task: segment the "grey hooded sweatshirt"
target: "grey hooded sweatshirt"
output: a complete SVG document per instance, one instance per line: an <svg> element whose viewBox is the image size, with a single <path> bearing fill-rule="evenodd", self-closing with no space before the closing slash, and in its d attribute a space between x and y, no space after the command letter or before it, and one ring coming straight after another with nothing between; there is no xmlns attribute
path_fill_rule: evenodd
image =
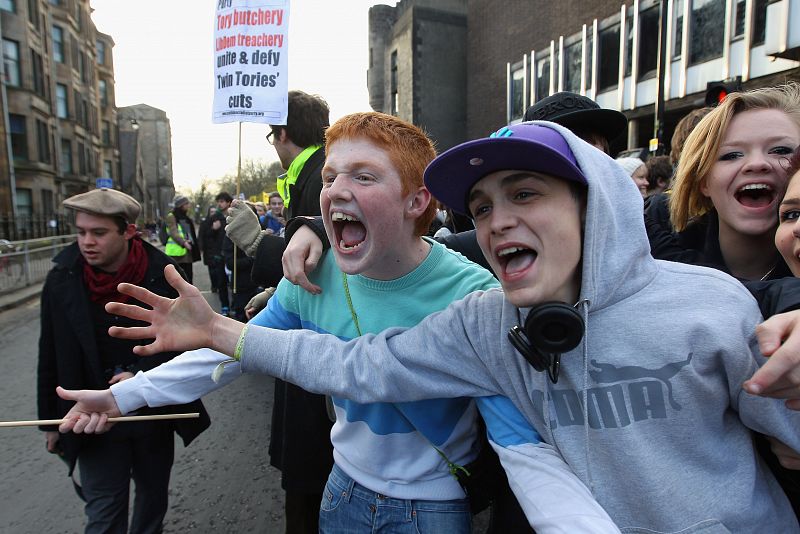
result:
<svg viewBox="0 0 800 534"><path fill-rule="evenodd" d="M508 329L523 322L528 310L519 310L504 299L500 289L473 293L410 329L394 329L344 342L332 336L300 331L277 331L251 327L246 334L242 356L243 371L266 372L315 392L344 396L359 402L397 402L444 397L506 395L547 443L554 446L623 531L652 533L797 532L800 528L783 492L753 448L752 430L774 436L800 451L800 413L787 410L781 401L748 395L741 386L765 360L759 352L753 331L761 318L756 302L741 284L721 271L652 259L642 217L642 198L632 181L615 162L556 124L542 123L559 131L568 141L589 184L583 251L581 292L578 307L587 324L581 346L562 356L560 380L555 384L528 364L507 340ZM667 317L657 329L646 327L646 316Z"/></svg>

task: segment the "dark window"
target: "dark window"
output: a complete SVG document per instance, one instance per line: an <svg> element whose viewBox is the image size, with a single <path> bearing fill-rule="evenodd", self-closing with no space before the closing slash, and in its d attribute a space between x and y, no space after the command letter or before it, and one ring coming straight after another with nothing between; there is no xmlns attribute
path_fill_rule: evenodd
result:
<svg viewBox="0 0 800 534"><path fill-rule="evenodd" d="M105 42L97 39L96 43L97 63L101 65L105 65L106 61L106 49Z"/></svg>
<svg viewBox="0 0 800 534"><path fill-rule="evenodd" d="M733 20L734 24L732 30L732 37L739 37L744 34L744 30L746 10L746 0L737 0L734 7L735 11Z"/></svg>
<svg viewBox="0 0 800 534"><path fill-rule="evenodd" d="M657 4L655 7L646 10L640 13L639 20L639 39L638 62L638 75L640 79L648 78L654 76L657 68L658 52L659 20L659 12L660 8Z"/></svg>
<svg viewBox="0 0 800 534"><path fill-rule="evenodd" d="M672 57L676 58L680 56L682 52L683 20L683 0L675 0L673 8L673 52Z"/></svg>
<svg viewBox="0 0 800 534"><path fill-rule="evenodd" d="M391 53L390 77L391 91L391 114L396 116L399 112L398 78L397 52L396 50Z"/></svg>
<svg viewBox="0 0 800 534"><path fill-rule="evenodd" d="M77 142L78 158L79 174L86 174L86 155L85 148L84 144L80 141Z"/></svg>
<svg viewBox="0 0 800 534"><path fill-rule="evenodd" d="M631 75L633 51L633 18L629 10L626 19L626 44L624 70L624 75L627 76Z"/></svg>
<svg viewBox="0 0 800 534"><path fill-rule="evenodd" d="M771 3L770 0L754 0L753 5L753 29L751 39L752 41L751 46L755 46L763 44L765 40L766 22L767 6Z"/></svg>
<svg viewBox="0 0 800 534"><path fill-rule="evenodd" d="M104 145L111 145L111 133L110 122L106 120L102 120L102 141Z"/></svg>
<svg viewBox="0 0 800 534"><path fill-rule="evenodd" d="M576 93L580 93L581 71L581 63L582 43L580 41L570 46L565 48L564 67L565 68L563 86L564 90Z"/></svg>
<svg viewBox="0 0 800 534"><path fill-rule="evenodd" d="M98 81L98 87L100 103L101 108L106 108L108 105L108 93L107 84L106 80L102 79Z"/></svg>
<svg viewBox="0 0 800 534"><path fill-rule="evenodd" d="M77 39L70 39L71 59L71 65L73 69L78 70L80 61Z"/></svg>
<svg viewBox="0 0 800 534"><path fill-rule="evenodd" d="M73 90L73 99L75 112L74 115L74 120L79 123L80 123L83 115L82 102L80 94L77 90Z"/></svg>
<svg viewBox="0 0 800 534"><path fill-rule="evenodd" d="M523 117L524 109L524 68L518 68L511 72L511 92L510 96L511 110L511 120L521 119Z"/></svg>
<svg viewBox="0 0 800 534"><path fill-rule="evenodd" d="M91 175L93 175L95 171L95 157L91 150L87 146L86 151L86 155L88 167L88 170Z"/></svg>
<svg viewBox="0 0 800 534"><path fill-rule="evenodd" d="M12 156L15 161L27 161L29 157L28 153L26 119L23 115L9 114L9 119L11 134Z"/></svg>
<svg viewBox="0 0 800 534"><path fill-rule="evenodd" d="M619 82L619 26L614 26L599 33L599 64L598 81L599 91L608 89L617 86Z"/></svg>
<svg viewBox="0 0 800 534"><path fill-rule="evenodd" d="M20 86L21 76L19 58L19 46L18 42L11 40L3 39L3 48L4 68L5 82L11 86Z"/></svg>
<svg viewBox="0 0 800 534"><path fill-rule="evenodd" d="M586 69L586 83L587 87L590 87L593 73L592 69L593 57L593 44L593 35L591 31L587 33L586 48L586 52L584 56L586 64L585 71Z"/></svg>
<svg viewBox="0 0 800 534"><path fill-rule="evenodd" d="M113 162L109 160L104 160L103 163L103 167L104 177L112 178L113 180Z"/></svg>
<svg viewBox="0 0 800 534"><path fill-rule="evenodd" d="M35 26L37 22L39 15L39 4L38 0L28 0L28 9L29 21Z"/></svg>
<svg viewBox="0 0 800 534"><path fill-rule="evenodd" d="M693 65L713 59L722 55L724 38L724 25L719 22L725 20L725 0L694 0L692 4L689 55L689 63Z"/></svg>
<svg viewBox="0 0 800 534"><path fill-rule="evenodd" d="M67 139L61 139L61 169L63 174L71 174L73 171L73 165L72 150L71 141Z"/></svg>
<svg viewBox="0 0 800 534"><path fill-rule="evenodd" d="M544 58L539 60L537 64L537 98L540 99L549 96L550 86L550 56L548 55Z"/></svg>
<svg viewBox="0 0 800 534"><path fill-rule="evenodd" d="M32 190L28 188L16 188L16 210L18 215L29 217L33 214L32 194Z"/></svg>
<svg viewBox="0 0 800 534"><path fill-rule="evenodd" d="M37 140L39 155L39 161L45 163L51 163L51 158L48 128L46 123L37 119L36 121L37 133Z"/></svg>
<svg viewBox="0 0 800 534"><path fill-rule="evenodd" d="M42 56L33 50L31 50L33 73L33 84L34 92L43 97L46 97Z"/></svg>
<svg viewBox="0 0 800 534"><path fill-rule="evenodd" d="M53 58L56 62L61 63L65 63L64 44L64 31L60 26L54 25L52 28L53 54Z"/></svg>
<svg viewBox="0 0 800 534"><path fill-rule="evenodd" d="M15 0L0 0L0 10L2 10L14 13L16 12L16 4Z"/></svg>
<svg viewBox="0 0 800 534"><path fill-rule="evenodd" d="M68 97L67 87L62 84L56 84L56 109L58 118L67 119L69 114Z"/></svg>
<svg viewBox="0 0 800 534"><path fill-rule="evenodd" d="M53 191L44 189L41 190L42 204L42 214L49 215L54 213L54 198Z"/></svg>

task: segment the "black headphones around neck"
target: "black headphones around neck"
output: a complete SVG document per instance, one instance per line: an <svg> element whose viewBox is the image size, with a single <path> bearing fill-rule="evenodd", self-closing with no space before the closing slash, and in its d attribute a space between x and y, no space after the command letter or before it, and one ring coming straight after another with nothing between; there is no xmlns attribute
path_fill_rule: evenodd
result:
<svg viewBox="0 0 800 534"><path fill-rule="evenodd" d="M526 318L523 330L520 326L513 326L508 333L508 339L520 354L538 371L547 371L548 375L554 384L558 381L561 354L577 347L580 343L584 333L584 321L582 316L573 306L560 302L545 302L532 309Z"/></svg>

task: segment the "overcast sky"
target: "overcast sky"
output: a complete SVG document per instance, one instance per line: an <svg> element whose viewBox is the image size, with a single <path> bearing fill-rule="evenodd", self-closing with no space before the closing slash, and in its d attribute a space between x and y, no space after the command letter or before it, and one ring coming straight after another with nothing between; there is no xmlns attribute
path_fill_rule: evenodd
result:
<svg viewBox="0 0 800 534"><path fill-rule="evenodd" d="M98 31L111 35L115 42L113 52L116 89L116 105L120 107L142 103L164 110L171 122L174 181L177 189L196 188L204 176L213 179L235 171L237 160L237 124L211 124L211 111L214 87L213 64L213 37L216 0L162 0L158 2L144 2L137 0L91 0L92 16ZM369 110L366 76L368 61L368 8L376 4L396 5L396 1L352 0L292 0L290 9L289 43L289 88L323 95L330 105L332 120L352 112ZM276 162L277 156L264 139L269 126L244 122L242 130L242 159L250 158Z"/></svg>

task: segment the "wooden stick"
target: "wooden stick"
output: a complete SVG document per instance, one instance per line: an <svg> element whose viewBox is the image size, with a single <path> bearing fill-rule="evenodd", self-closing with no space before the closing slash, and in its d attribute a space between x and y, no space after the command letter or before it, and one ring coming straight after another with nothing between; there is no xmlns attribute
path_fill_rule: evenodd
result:
<svg viewBox="0 0 800 534"><path fill-rule="evenodd" d="M111 417L106 420L111 423L159 420L187 419L192 418L199 418L199 413L182 413L180 414L146 415L138 416ZM64 419L54 419L50 420L11 421L0 422L0 427L20 427L29 426L52 425L58 425L65 421Z"/></svg>

